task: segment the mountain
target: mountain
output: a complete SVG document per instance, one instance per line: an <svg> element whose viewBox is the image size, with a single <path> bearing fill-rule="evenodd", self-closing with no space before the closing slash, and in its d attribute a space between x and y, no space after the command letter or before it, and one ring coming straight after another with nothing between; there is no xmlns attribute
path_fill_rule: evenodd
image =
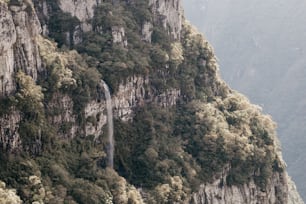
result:
<svg viewBox="0 0 306 204"><path fill-rule="evenodd" d="M306 72L306 29L305 25L306 19L306 2L301 0L287 1L276 1L272 0L264 1L240 1L218 0L214 1L204 0L192 0L184 3L187 18L199 28L207 37L213 45L220 63L221 74L231 87L247 95L251 101L262 106L265 112L271 114L278 124L278 133L282 145L283 153L290 174L296 182L299 190L306 200L306 177L304 173L306 166L304 151L306 144L305 134L306 130L305 104Z"/></svg>
<svg viewBox="0 0 306 204"><path fill-rule="evenodd" d="M0 201L15 203L98 203L149 204L184 203L211 204L216 203L242 204L247 203L302 203L293 183L287 174L275 131L275 124L268 115L263 114L260 107L251 104L246 97L233 90L219 77L217 60L209 43L195 28L185 21L180 0L128 0L124 1L96 0L0 0L0 7L0 176Z"/></svg>

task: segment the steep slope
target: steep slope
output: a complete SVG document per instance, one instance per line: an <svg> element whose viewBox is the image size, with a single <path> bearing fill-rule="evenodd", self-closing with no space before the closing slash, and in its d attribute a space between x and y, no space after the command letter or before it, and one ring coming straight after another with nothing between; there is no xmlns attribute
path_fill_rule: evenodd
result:
<svg viewBox="0 0 306 204"><path fill-rule="evenodd" d="M275 1L271 0L263 2L259 1L246 2L242 0L234 2L225 0L208 1L202 0L194 0L190 1L184 1L185 5L187 18L199 27L201 31L205 33L215 48L221 67L221 72L224 78L233 88L238 90L250 97L251 101L262 105L265 111L272 115L278 124L278 132L282 144L284 157L287 164L289 173L296 182L299 190L306 200L306 185L304 151L306 146L305 133L305 84L304 80L306 76L305 69L306 63L305 42L306 34L305 21L306 2L301 0L289 1Z"/></svg>
<svg viewBox="0 0 306 204"><path fill-rule="evenodd" d="M251 104L245 97L230 89L219 77L217 63L212 49L204 37L184 20L180 0L166 1L93 1L50 1L12 0L0 2L2 28L1 33L0 58L6 60L1 65L2 76L0 143L0 179L13 188L25 203L218 203L299 203L294 196L295 191L286 172L275 133L275 125L269 116L263 115L260 108ZM115 144L114 167L109 164L110 148L106 127L111 111L106 112L108 87L110 91L114 116Z"/></svg>

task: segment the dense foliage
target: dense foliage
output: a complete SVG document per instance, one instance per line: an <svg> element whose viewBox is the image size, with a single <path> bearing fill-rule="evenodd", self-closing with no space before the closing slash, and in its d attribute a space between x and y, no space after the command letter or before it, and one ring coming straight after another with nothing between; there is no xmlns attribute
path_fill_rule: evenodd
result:
<svg viewBox="0 0 306 204"><path fill-rule="evenodd" d="M16 195L16 191L12 189L7 189L5 183L1 181L0 182L0 203L11 203L20 204L22 203L20 198Z"/></svg>

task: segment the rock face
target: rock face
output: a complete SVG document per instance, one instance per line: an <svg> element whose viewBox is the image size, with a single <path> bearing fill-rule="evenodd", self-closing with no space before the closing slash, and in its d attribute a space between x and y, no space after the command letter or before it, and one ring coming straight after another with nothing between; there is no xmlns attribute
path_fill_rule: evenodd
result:
<svg viewBox="0 0 306 204"><path fill-rule="evenodd" d="M78 21L73 27L69 28L64 26L66 30L65 33L60 33L66 35L65 43L69 45L76 45L82 42L83 38L83 33L87 32L92 31L93 26L92 25L92 19L94 16L95 7L101 3L101 0L89 0L83 1L79 0L77 1L71 0L67 1L65 0L61 0L57 3L55 3L44 0L43 1L33 0L40 20L42 25L42 31L43 35L48 36L52 32L58 32L57 30L51 31L49 26L55 12L61 11L64 15L69 14Z"/></svg>
<svg viewBox="0 0 306 204"><path fill-rule="evenodd" d="M20 148L21 144L19 133L18 134L19 125L21 118L20 113L16 111L14 111L9 114L6 114L0 117L0 124L1 122L0 129L0 140L1 148L8 151L16 150L16 149Z"/></svg>
<svg viewBox="0 0 306 204"><path fill-rule="evenodd" d="M113 43L122 45L123 47L127 47L127 41L125 35L125 29L122 27L117 26L113 26L112 29L112 31Z"/></svg>
<svg viewBox="0 0 306 204"><path fill-rule="evenodd" d="M107 123L107 117L104 113L105 109L105 100L101 101L100 100L96 101L93 101L87 104L87 105L85 109L85 116L87 121L86 122L85 132L87 136L92 135L94 135L95 138L98 138L102 133L102 129Z"/></svg>
<svg viewBox="0 0 306 204"><path fill-rule="evenodd" d="M153 30L153 26L152 23L148 22L145 22L142 27L142 38L143 40L149 42L150 44L152 35Z"/></svg>
<svg viewBox="0 0 306 204"><path fill-rule="evenodd" d="M36 38L37 38L41 31L39 22L31 1L23 1L9 7L6 3L0 2L0 27L1 25L0 37L0 96L10 96L16 89L15 75L19 69L21 70L31 77L36 81L38 78L38 73L43 71ZM0 128L1 136L0 143L3 149L13 151L20 148L21 143L18 131L19 125L21 119L20 112L11 110L11 112L0 116L1 123Z"/></svg>
<svg viewBox="0 0 306 204"><path fill-rule="evenodd" d="M155 96L149 88L149 79L145 77L141 76L134 76L129 78L126 83L120 84L118 92L114 95L112 100L113 102L115 116L125 121L131 120L133 116L133 110L135 107L144 105L144 103L152 102L156 102L158 104L162 107L168 107L175 106L180 96L180 90L174 89L170 89L165 91L165 92Z"/></svg>
<svg viewBox="0 0 306 204"><path fill-rule="evenodd" d="M169 28L169 34L175 39L180 39L180 34L182 29L183 15L182 9L181 2L180 0L149 0L149 5L153 7L152 8L154 15L157 21L161 22L163 26L165 29Z"/></svg>
<svg viewBox="0 0 306 204"><path fill-rule="evenodd" d="M287 182L287 178L286 174L282 174L276 173L273 176L273 180L269 182L267 186L265 191L263 191L252 181L247 184L240 186L229 186L223 185L226 181L226 172L220 179L216 180L212 184L201 185L199 192L193 195L193 202L197 204L244 204L246 203L251 204L255 204L259 203L263 204L278 203L288 203L288 188L282 184ZM278 197L275 195L280 195Z"/></svg>
<svg viewBox="0 0 306 204"><path fill-rule="evenodd" d="M31 1L26 1L16 6L10 6L10 8L13 18L15 26L17 36L17 40L15 45L14 54L14 58L15 64L14 66L16 70L21 69L27 74L31 76L35 81L37 80L38 72L42 71L41 64L41 60L38 49L36 38L41 32L41 27L35 11L33 5Z"/></svg>
<svg viewBox="0 0 306 204"><path fill-rule="evenodd" d="M0 80L1 86L0 91L0 95L7 95L14 91L15 87L14 84L14 71L21 69L35 80L37 80L37 72L42 71L41 62L36 41L36 37L41 33L41 27L31 1L27 1L16 5L12 5L8 9L8 5L0 2L0 11L1 15L0 22L1 27L0 38Z"/></svg>
<svg viewBox="0 0 306 204"><path fill-rule="evenodd" d="M192 203L199 204L258 204L256 203L267 204L281 203L292 204L302 204L304 203L300 197L297 193L295 187L287 173L274 173L272 181L269 181L264 191L262 190L252 181L247 184L240 186L230 186L224 185L226 182L226 173L222 172L224 173L221 178L209 184L201 185L200 190L198 193L193 194ZM283 185L285 183L289 183L289 186Z"/></svg>
<svg viewBox="0 0 306 204"><path fill-rule="evenodd" d="M113 97L112 101L113 103L115 116L119 117L125 121L131 119L132 109L138 105L142 104L147 98L148 100L148 92L146 93L145 85L146 87L149 83L148 79L140 76L134 76L130 78L129 78L126 83L119 84L119 88L117 94Z"/></svg>
<svg viewBox="0 0 306 204"><path fill-rule="evenodd" d="M13 82L14 64L14 58L13 45L16 41L16 32L14 23L12 15L8 8L9 7L5 4L0 2L0 25L1 29L0 34L0 81L1 85L0 90L0 95L6 95L10 93L14 90Z"/></svg>
<svg viewBox="0 0 306 204"><path fill-rule="evenodd" d="M8 8L7 4L1 3L0 4L0 10L1 8L0 16L1 14L0 22L1 28L0 37L1 41L0 42L0 54L2 54L6 51L11 48L13 43L15 43L16 39L16 32L12 16Z"/></svg>
<svg viewBox="0 0 306 204"><path fill-rule="evenodd" d="M73 111L73 102L71 98L67 95L59 94L61 93L56 93L51 100L48 109L53 112L52 113L48 120L50 121L52 125L54 125L58 131L57 134L62 138L70 139L75 137L76 134L79 128L78 127L76 123L76 117Z"/></svg>
<svg viewBox="0 0 306 204"><path fill-rule="evenodd" d="M94 9L100 2L100 0L86 0L84 1L80 0L74 1L76 0L60 0L59 3L59 5L62 11L69 13L73 16L77 17L77 19L79 19L81 23L81 28L83 32L87 32L92 30L92 26L90 22L94 15Z"/></svg>
<svg viewBox="0 0 306 204"><path fill-rule="evenodd" d="M73 110L74 105L72 99L67 95L63 95L59 93L54 95L48 108L53 112L49 119L54 126L59 130L58 134L63 138L74 138L78 132L84 132L87 136L92 135L97 139L103 132L103 128L107 123L107 116L105 112L106 104L104 94L103 86L99 83L98 94L98 98L87 103L84 112L86 123L84 130L78 126L76 116ZM133 109L138 106L142 106L146 103L150 102L154 102L158 104L162 107L168 107L175 106L180 96L180 90L174 89L168 90L161 94L154 96L151 90L148 89L149 83L149 79L142 76L133 76L124 83L121 83L117 92L112 97L112 101L114 113L114 116L124 121L130 121L133 117Z"/></svg>
<svg viewBox="0 0 306 204"><path fill-rule="evenodd" d="M181 91L178 89L168 89L163 93L157 96L155 100L160 106L164 107L168 107L175 106L177 102L177 101L181 95Z"/></svg>

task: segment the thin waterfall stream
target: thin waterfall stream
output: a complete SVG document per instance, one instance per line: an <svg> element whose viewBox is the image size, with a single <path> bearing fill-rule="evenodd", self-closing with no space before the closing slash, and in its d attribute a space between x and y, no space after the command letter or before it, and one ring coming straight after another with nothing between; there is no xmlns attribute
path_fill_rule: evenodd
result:
<svg viewBox="0 0 306 204"><path fill-rule="evenodd" d="M112 168L113 169L114 151L114 139L113 134L114 130L113 123L113 116L112 105L112 101L108 85L102 80L102 82L105 92L106 103L107 115L108 134L108 139L109 145L107 154L108 158L108 167Z"/></svg>

